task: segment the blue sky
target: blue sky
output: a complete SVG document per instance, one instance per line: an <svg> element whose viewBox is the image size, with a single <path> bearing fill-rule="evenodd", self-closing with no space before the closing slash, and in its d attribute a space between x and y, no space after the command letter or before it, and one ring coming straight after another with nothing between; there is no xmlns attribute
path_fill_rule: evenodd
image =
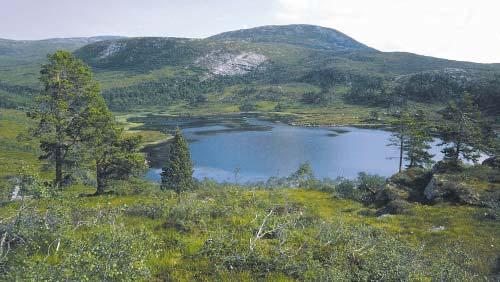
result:
<svg viewBox="0 0 500 282"><path fill-rule="evenodd" d="M337 29L368 45L383 51L404 51L445 58L490 63L500 63L500 18L497 14L500 9L500 0L310 0L139 0L0 0L0 38L21 39L33 39L103 35L148 36L205 37L220 32L263 25L301 23L314 24Z"/></svg>

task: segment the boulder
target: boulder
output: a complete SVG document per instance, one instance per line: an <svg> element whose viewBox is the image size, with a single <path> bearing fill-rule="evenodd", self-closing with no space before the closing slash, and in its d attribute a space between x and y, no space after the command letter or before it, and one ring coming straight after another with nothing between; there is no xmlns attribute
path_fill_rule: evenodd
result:
<svg viewBox="0 0 500 282"><path fill-rule="evenodd" d="M428 230L430 231L428 232L438 232L446 230L447 229L443 226L434 226Z"/></svg>
<svg viewBox="0 0 500 282"><path fill-rule="evenodd" d="M496 157L492 157L485 159L482 163L482 165L485 165L494 168L500 168L500 157L494 156Z"/></svg>
<svg viewBox="0 0 500 282"><path fill-rule="evenodd" d="M477 205L481 205L480 195L473 187L461 182L457 181L451 179L446 175L435 174L429 182L425 188L424 193L425 199L430 202L433 203L445 201L449 202L453 202L461 204Z"/></svg>
<svg viewBox="0 0 500 282"><path fill-rule="evenodd" d="M398 199L390 202L376 212L376 215L380 217L381 216L387 214L395 215L396 214L403 214L407 215L412 214L412 204L404 200Z"/></svg>
<svg viewBox="0 0 500 282"><path fill-rule="evenodd" d="M389 182L388 182L381 191L378 192L375 196L375 205L379 207L387 204L395 200L408 200L409 198L409 192L403 189L400 189L396 184Z"/></svg>
<svg viewBox="0 0 500 282"><path fill-rule="evenodd" d="M380 206L385 205L392 201L397 200L420 202L424 199L423 195L424 189L432 176L428 170L417 168L412 168L396 174L388 179L383 189L375 195L375 205Z"/></svg>

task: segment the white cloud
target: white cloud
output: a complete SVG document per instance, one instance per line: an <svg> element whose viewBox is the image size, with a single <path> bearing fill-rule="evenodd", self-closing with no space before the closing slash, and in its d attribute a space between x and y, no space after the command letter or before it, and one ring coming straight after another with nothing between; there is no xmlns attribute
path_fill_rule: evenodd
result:
<svg viewBox="0 0 500 282"><path fill-rule="evenodd" d="M316 24L337 29L372 47L385 51L405 51L445 58L481 62L493 62L500 63L500 18L497 14L500 9L500 0L422 0L418 1L408 0L312 0L308 1L292 0L278 0L280 7L276 13L276 21L280 23L307 23Z"/></svg>

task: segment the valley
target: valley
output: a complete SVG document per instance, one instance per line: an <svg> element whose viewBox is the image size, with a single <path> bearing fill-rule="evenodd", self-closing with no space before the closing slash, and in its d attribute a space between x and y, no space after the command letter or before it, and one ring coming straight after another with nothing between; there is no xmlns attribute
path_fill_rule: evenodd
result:
<svg viewBox="0 0 500 282"><path fill-rule="evenodd" d="M500 141L500 64L484 64L448 60L401 52L383 52L362 43L337 30L313 25L296 24L267 26L231 31L204 38L102 36L37 40L0 40L0 281L445 281L497 281L500 276Z"/></svg>

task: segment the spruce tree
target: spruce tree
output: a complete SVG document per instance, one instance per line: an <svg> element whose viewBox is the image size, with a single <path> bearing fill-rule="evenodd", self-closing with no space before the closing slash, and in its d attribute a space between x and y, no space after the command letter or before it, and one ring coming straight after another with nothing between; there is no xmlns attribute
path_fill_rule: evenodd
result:
<svg viewBox="0 0 500 282"><path fill-rule="evenodd" d="M179 195L179 200L182 192L194 188L193 173L193 169L188 145L183 136L181 130L177 127L175 134L170 150L170 155L165 167L163 169L161 175L161 185L162 189L172 189Z"/></svg>

